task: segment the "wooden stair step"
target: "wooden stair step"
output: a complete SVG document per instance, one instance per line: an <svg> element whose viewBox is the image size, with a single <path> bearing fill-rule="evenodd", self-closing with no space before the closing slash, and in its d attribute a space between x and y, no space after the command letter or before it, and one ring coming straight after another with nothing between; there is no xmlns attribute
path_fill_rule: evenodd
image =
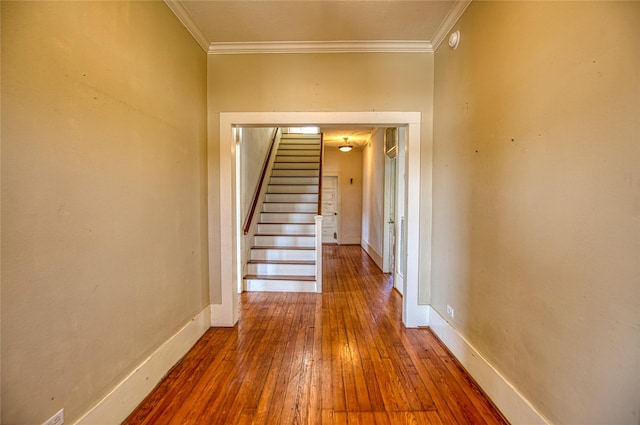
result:
<svg viewBox="0 0 640 425"><path fill-rule="evenodd" d="M271 249L280 250L315 250L315 247L300 247L280 246L254 246L250 249L262 249L267 250Z"/></svg>
<svg viewBox="0 0 640 425"><path fill-rule="evenodd" d="M315 276L293 276L281 275L277 276L273 275L245 275L243 279L249 279L272 280L281 280L304 281L316 281Z"/></svg>
<svg viewBox="0 0 640 425"><path fill-rule="evenodd" d="M252 264L285 264L306 265L314 265L315 261L293 260L250 260L249 263Z"/></svg>

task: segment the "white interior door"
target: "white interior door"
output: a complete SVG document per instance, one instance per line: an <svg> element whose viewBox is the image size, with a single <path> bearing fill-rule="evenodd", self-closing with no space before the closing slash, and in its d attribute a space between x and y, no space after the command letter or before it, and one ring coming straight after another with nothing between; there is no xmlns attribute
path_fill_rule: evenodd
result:
<svg viewBox="0 0 640 425"><path fill-rule="evenodd" d="M322 243L337 243L338 225L338 191L337 176L322 176L322 214L323 218L322 225Z"/></svg>

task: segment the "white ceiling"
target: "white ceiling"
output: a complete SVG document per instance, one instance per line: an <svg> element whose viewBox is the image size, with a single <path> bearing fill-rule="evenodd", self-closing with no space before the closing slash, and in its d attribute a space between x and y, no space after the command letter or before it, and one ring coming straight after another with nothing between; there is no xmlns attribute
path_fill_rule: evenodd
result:
<svg viewBox="0 0 640 425"><path fill-rule="evenodd" d="M277 45L288 50L306 45L330 44L335 51L351 51L357 49L384 51L433 51L443 39L467 6L471 0L240 0L164 0L204 49L211 53L240 53L246 45L259 46L256 50L269 51L269 46Z"/></svg>
<svg viewBox="0 0 640 425"><path fill-rule="evenodd" d="M401 1L397 0L377 1L354 1L300 0L296 1L246 0L227 1L213 0L185 0L182 4L199 26L209 42L219 42L345 41L400 40L430 41L447 15L455 5L456 1Z"/></svg>
<svg viewBox="0 0 640 425"><path fill-rule="evenodd" d="M164 0L202 47L210 54L225 54L249 52L348 51L434 51L447 34L468 5L470 0L289 0L280 1L266 0ZM373 128L322 128L326 146L336 146L342 143L345 136L358 148L362 147L370 137Z"/></svg>

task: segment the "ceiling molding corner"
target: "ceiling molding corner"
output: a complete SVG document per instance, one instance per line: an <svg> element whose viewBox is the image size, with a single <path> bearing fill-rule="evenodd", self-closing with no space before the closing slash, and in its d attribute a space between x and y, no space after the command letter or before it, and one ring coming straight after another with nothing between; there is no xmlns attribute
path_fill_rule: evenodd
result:
<svg viewBox="0 0 640 425"><path fill-rule="evenodd" d="M398 53L433 52L432 42L426 41L336 41L324 42L309 41L305 42L213 42L209 45L208 53L213 55L224 54L263 54L286 53L363 53L372 52L379 53L383 52Z"/></svg>
<svg viewBox="0 0 640 425"><path fill-rule="evenodd" d="M209 48L209 41L205 36L200 27L193 19L181 2L181 0L163 0L175 15L205 52L208 52Z"/></svg>
<svg viewBox="0 0 640 425"><path fill-rule="evenodd" d="M457 0L454 6L447 15L438 28L432 39L433 52L436 51L447 35L453 28L471 2L473 0Z"/></svg>

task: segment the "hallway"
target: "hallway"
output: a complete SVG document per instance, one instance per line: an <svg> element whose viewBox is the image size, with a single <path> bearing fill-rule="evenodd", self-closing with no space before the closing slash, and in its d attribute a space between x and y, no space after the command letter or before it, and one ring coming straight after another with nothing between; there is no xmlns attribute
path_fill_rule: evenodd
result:
<svg viewBox="0 0 640 425"><path fill-rule="evenodd" d="M406 329L401 323L401 297L393 290L389 275L383 274L359 246L324 246L324 294L248 292L241 295L240 318L235 328L211 328L134 412L124 424L347 424L500 424L507 423L431 332L426 329Z"/></svg>

